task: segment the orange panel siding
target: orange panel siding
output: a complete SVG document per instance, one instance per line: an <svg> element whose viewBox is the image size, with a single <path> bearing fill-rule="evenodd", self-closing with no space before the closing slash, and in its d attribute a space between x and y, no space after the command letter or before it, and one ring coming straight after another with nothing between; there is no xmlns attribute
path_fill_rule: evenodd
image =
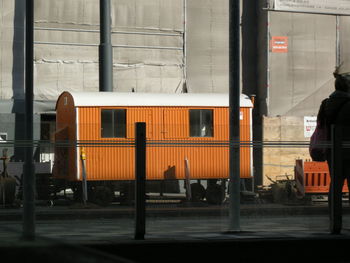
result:
<svg viewBox="0 0 350 263"><path fill-rule="evenodd" d="M189 161L191 178L196 179L228 178L228 160L229 156L228 139L229 132L228 117L228 109L223 107L199 109L214 109L214 137L198 138L189 138L189 109L194 109L186 107L79 107L79 141L99 141L111 144L107 146L101 146L85 147L87 157L86 162L87 180L134 180L134 146L116 146L121 142L127 142L134 138L134 123L142 121L147 123L147 139L155 143L147 146L147 179L152 180L164 179L164 174L170 167L175 166L175 175L177 179L184 179L184 161L186 157ZM101 138L101 110L106 108L121 109L127 109L127 138ZM251 147L242 147L240 152L241 156L241 178L247 178L251 177ZM241 122L241 141L251 141L250 108L241 108L243 115ZM186 144L161 144L171 142L177 142L194 143L211 141L226 143L226 146L210 146L206 145L200 146L193 146ZM81 165L79 161L79 178L81 178Z"/></svg>
<svg viewBox="0 0 350 263"><path fill-rule="evenodd" d="M248 144L252 141L251 134L251 109L249 108L241 108L242 116L241 114L242 117L240 121L240 139L243 144L240 149L240 157L241 167L240 169L242 178L247 178L251 177L251 165L252 157L251 155L252 151L252 147Z"/></svg>
<svg viewBox="0 0 350 263"><path fill-rule="evenodd" d="M189 129L188 125L189 121L189 116L188 109L178 108L174 108L170 109L164 109L164 117L163 126L164 124L163 130L164 138L167 139L184 139L189 137Z"/></svg>
<svg viewBox="0 0 350 263"><path fill-rule="evenodd" d="M153 109L149 107L143 107L139 108L128 108L127 111L127 137L130 138L134 138L135 136L135 125L133 125L137 122L146 122L147 124L146 136L148 140L149 139L153 138L152 134L153 126ZM161 123L157 118L154 123Z"/></svg>
<svg viewBox="0 0 350 263"><path fill-rule="evenodd" d="M79 109L79 142L105 143L103 146L89 146L85 147L86 153L86 162L87 180L130 180L130 174L134 172L131 170L133 158L133 153L134 151L132 147L119 147L114 145L120 142L126 141L126 139L120 138L112 139L114 138L101 138L101 109L98 107L83 107Z"/></svg>

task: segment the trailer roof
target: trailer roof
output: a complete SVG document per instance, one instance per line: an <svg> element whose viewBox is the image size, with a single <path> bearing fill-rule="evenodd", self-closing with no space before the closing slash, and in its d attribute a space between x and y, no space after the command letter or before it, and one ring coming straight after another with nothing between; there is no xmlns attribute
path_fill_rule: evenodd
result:
<svg viewBox="0 0 350 263"><path fill-rule="evenodd" d="M75 107L92 106L196 106L203 107L208 106L225 107L229 107L229 95L225 93L136 93L128 92L130 93L118 92L64 92L60 95L59 100L65 93L69 93L73 98ZM247 95L242 94L240 100L240 107L253 107L252 101L250 99Z"/></svg>

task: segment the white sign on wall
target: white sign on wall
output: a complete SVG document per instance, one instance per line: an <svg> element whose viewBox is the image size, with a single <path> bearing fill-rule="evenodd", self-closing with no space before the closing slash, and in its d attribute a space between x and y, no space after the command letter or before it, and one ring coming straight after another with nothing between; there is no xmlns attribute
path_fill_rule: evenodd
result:
<svg viewBox="0 0 350 263"><path fill-rule="evenodd" d="M310 138L312 135L316 127L317 121L317 117L315 116L304 116L304 137L306 138Z"/></svg>
<svg viewBox="0 0 350 263"><path fill-rule="evenodd" d="M7 140L7 133L1 132L0 133L0 143L8 141Z"/></svg>
<svg viewBox="0 0 350 263"><path fill-rule="evenodd" d="M350 0L274 0L273 5L273 10L288 11L301 12L322 13L329 14L350 15Z"/></svg>

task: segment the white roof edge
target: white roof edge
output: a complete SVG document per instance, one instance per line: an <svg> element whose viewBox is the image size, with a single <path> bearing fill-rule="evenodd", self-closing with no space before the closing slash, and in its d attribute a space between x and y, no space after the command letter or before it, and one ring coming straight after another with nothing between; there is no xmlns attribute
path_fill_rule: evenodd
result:
<svg viewBox="0 0 350 263"><path fill-rule="evenodd" d="M72 95L76 107L83 106L176 106L211 107L229 107L229 95L225 93L153 93L109 92L66 92ZM247 95L241 94L240 103L240 107L253 107L252 101L250 99Z"/></svg>

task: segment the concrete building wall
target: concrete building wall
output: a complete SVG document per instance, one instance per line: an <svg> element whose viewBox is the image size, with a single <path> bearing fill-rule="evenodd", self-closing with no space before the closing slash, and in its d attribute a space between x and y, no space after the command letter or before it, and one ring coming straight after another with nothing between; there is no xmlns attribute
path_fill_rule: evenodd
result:
<svg viewBox="0 0 350 263"><path fill-rule="evenodd" d="M128 1L121 1L111 0L112 10L111 14L112 24L112 41L114 57L113 71L114 75L114 91L129 91L133 89L137 92L174 92L181 83L182 79L182 44L183 20L182 1L142 1L138 0ZM37 79L36 83L37 99L56 99L58 94L65 90L98 91L98 55L99 33L99 1L89 1L85 0L75 1L42 1L38 0L36 6L36 58ZM73 10L67 13L63 10ZM67 29L73 31L63 31Z"/></svg>
<svg viewBox="0 0 350 263"><path fill-rule="evenodd" d="M181 92L179 88L183 80L183 0L174 1L170 0L159 1L149 0L118 1L112 0L112 43L114 47L114 91L130 91L134 89L140 92ZM63 90L78 91L98 90L98 55L99 33L99 1L86 0L68 1L36 0L35 5L35 56L34 60L35 88L35 108L38 112L54 110L54 102ZM0 0L0 101L0 111L14 111L14 101L24 100L24 1L16 0Z"/></svg>
<svg viewBox="0 0 350 263"><path fill-rule="evenodd" d="M290 179L294 178L294 167L296 159L304 159L302 160L310 159L308 147L304 146L293 146L300 142L308 143L310 137L305 137L304 130L305 132L304 122L304 118L297 116L282 116L280 117L263 117L263 140L266 145L263 149L263 167L262 171L263 177L262 184L269 185L271 182L268 177L274 180L283 178L284 180L286 175L288 175Z"/></svg>
<svg viewBox="0 0 350 263"><path fill-rule="evenodd" d="M349 42L349 18L345 16L338 16L329 13L321 14L313 14L311 9L306 11L310 13L299 13L306 10L291 10L287 12L272 11L275 1L261 1L259 8L259 31L258 78L257 107L259 108L255 123L256 134L261 134L261 141L291 142L300 141L309 142L310 138L304 136L304 117L316 116L321 102L325 98L334 90L334 78L332 74L337 64L350 59L347 49ZM292 175L296 158L310 159L307 148L285 147L282 143L281 147L266 147L262 150L254 149L257 153L255 160L257 178L261 180L261 184L271 184L267 177L274 178L285 174ZM273 42L276 38L280 38L282 43L279 47ZM294 1L279 1L286 3L300 4ZM333 4L328 2L321 2L325 4ZM276 48L285 48L282 51Z"/></svg>
<svg viewBox="0 0 350 263"><path fill-rule="evenodd" d="M10 113L15 111L24 113L24 111L20 104L23 104L24 94L24 19L23 21L24 11L23 1L16 0L12 1L6 0L2 0L0 3L0 77L0 112L4 113L5 112Z"/></svg>
<svg viewBox="0 0 350 263"><path fill-rule="evenodd" d="M191 92L228 92L228 61L229 63L228 52L229 45L228 38L229 23L228 16L228 0L217 0L214 5L213 0L188 0L188 11L187 15L188 19L187 30L187 59L188 87Z"/></svg>
<svg viewBox="0 0 350 263"><path fill-rule="evenodd" d="M268 115L271 116L281 115L286 116L294 116L315 115L322 100L334 89L333 84L333 73L336 63L336 16L277 12L271 12L269 32L270 37L269 54L269 78ZM274 45L272 42L274 37L285 37L287 42L286 51L281 53L274 49Z"/></svg>
<svg viewBox="0 0 350 263"><path fill-rule="evenodd" d="M309 0L302 3L290 0L283 1L262 0L259 9L259 49L259 86L258 90L261 115L272 116L303 116L316 115L321 101L334 90L334 78L332 74L339 63L350 60L350 55L347 49L349 38L349 17L338 14L334 11L340 2L345 7L337 12L348 12L345 5L350 8L349 4L339 1L326 1L319 3L318 8L313 8L316 1ZM286 43L277 45L276 38L282 39ZM280 8L283 12L272 10Z"/></svg>
<svg viewBox="0 0 350 263"><path fill-rule="evenodd" d="M184 79L186 76L189 92L211 92L228 93L228 29L229 23L228 0L122 0L111 0L112 40L114 59L113 71L114 75L114 91L159 92L173 93L182 91ZM35 51L34 55L35 93L35 111L42 112L54 110L54 103L60 93L65 90L74 91L98 91L99 5L99 1L91 0L62 1L44 0L35 0ZM13 107L10 111L24 111L17 105L11 106L15 101L24 100L24 2L20 0L1 0L0 21L1 34L0 39L1 50L0 89L0 111ZM256 79L256 42L255 38L257 10L255 2L242 1L242 18L244 22L242 29L242 41L247 43L241 46L245 59L242 65L242 89L244 93L255 93Z"/></svg>

